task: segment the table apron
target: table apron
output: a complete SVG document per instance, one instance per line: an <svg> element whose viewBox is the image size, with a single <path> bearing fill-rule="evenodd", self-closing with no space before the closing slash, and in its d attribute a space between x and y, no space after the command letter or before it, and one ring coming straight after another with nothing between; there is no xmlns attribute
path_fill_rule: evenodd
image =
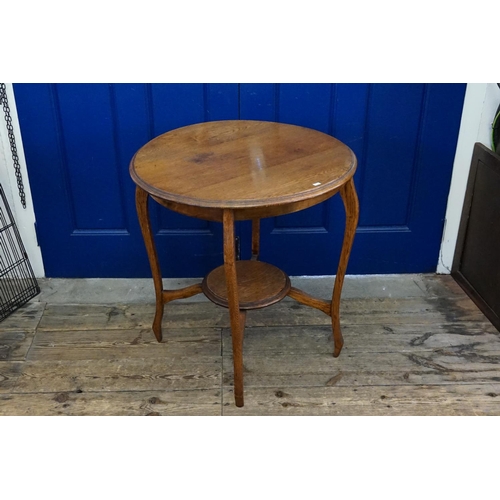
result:
<svg viewBox="0 0 500 500"><path fill-rule="evenodd" d="M277 205L254 207L226 207L234 212L234 220L245 220L258 219L283 215L300 211L318 204L330 198L340 191L341 186L333 190L323 194L303 200L289 202ZM201 207L184 204L164 199L151 194L149 195L159 204L171 210L184 215L210 221L222 222L224 208L208 207Z"/></svg>

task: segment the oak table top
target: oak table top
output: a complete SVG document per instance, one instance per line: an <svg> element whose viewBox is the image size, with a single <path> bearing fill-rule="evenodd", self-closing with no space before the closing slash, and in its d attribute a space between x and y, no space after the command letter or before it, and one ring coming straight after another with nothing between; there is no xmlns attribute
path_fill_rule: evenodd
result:
<svg viewBox="0 0 500 500"><path fill-rule="evenodd" d="M240 209L283 206L299 201L318 198L339 188L353 175L356 168L356 157L348 147L333 137L324 133L299 126L270 122L238 120L195 124L171 131L153 139L140 149L131 161L130 173L136 184L152 195L170 202L201 208Z"/></svg>
<svg viewBox="0 0 500 500"><path fill-rule="evenodd" d="M162 321L165 303L203 293L215 303L229 309L233 350L235 404L243 407L243 337L247 310L266 307L288 296L303 304L320 310L331 317L335 358L339 355L343 345L339 313L340 296L358 219L359 209L353 178L357 163L354 153L340 141L322 132L298 126L271 122L240 120L230 120L195 124L170 131L151 140L136 153L130 162L130 174L136 185L136 208L152 272L156 295L156 311L152 329L158 341L162 341ZM260 231L260 218L276 216L301 210L322 202L339 192L346 211L345 233L331 301L315 298L292 286L289 277L275 266L259 261ZM223 223L224 264L210 272L201 283L176 290L164 290L159 262L149 216L148 197L168 208L182 214ZM252 219L252 260L237 262L235 252L235 220Z"/></svg>

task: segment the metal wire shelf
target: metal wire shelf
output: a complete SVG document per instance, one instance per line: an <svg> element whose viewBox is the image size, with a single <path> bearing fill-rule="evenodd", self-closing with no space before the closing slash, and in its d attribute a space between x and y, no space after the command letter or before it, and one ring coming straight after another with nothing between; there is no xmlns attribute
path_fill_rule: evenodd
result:
<svg viewBox="0 0 500 500"><path fill-rule="evenodd" d="M34 274L5 195L2 187L0 184L0 322L39 293L40 289Z"/></svg>

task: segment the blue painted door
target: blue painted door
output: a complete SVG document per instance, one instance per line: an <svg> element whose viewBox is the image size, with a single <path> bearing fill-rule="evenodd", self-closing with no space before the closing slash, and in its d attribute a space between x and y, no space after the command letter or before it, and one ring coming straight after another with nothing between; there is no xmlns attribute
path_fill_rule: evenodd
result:
<svg viewBox="0 0 500 500"><path fill-rule="evenodd" d="M360 222L348 270L352 274L379 273L432 272L436 267L464 94L466 85L410 84L241 84L71 85L19 84L14 87L34 201L38 235L47 276L84 277L134 277L151 276L135 212L133 184L128 175L128 164L135 151L153 137L171 129L205 120L240 119L273 120L310 127L334 135L352 148L358 157L358 169L355 179L360 199ZM262 220L261 257L293 275L335 274L344 227L344 213L339 196L303 212ZM168 211L152 203L151 208L163 273L167 277L202 276L222 262L221 224L192 219ZM242 221L238 227L243 259L250 256L250 224Z"/></svg>

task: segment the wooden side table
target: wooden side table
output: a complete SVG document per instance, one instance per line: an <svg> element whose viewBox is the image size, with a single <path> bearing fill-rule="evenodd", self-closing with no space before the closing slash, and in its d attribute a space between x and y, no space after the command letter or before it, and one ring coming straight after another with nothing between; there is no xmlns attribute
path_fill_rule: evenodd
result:
<svg viewBox="0 0 500 500"><path fill-rule="evenodd" d="M229 308L234 364L234 392L236 406L243 406L243 339L246 311L271 305L288 296L304 304L318 309L332 317L335 358L340 354L343 344L339 315L340 297L347 265L357 225L359 209L353 178L357 163L355 155L346 145L326 134L298 126L269 122L237 120L201 123L174 130L155 138L140 149L131 160L130 174L136 185L136 206L152 272L156 295L156 311L152 328L158 341L162 340L161 324L165 304L173 300L189 297L202 292L216 304ZM260 219L294 212L316 205L337 193L341 195L346 211L345 234L331 301L315 298L292 286L287 275L276 267L258 260ZM165 207L185 215L223 223L224 264L208 274L201 283L177 290L164 290L159 263L148 212L148 196ZM252 219L252 260L238 262L235 258L234 221Z"/></svg>

